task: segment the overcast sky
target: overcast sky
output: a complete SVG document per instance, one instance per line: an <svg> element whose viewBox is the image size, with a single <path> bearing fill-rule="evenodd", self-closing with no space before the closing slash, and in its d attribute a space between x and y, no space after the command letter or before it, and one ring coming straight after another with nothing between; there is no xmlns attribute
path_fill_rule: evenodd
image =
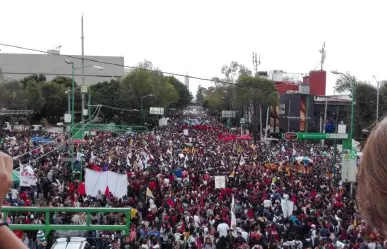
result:
<svg viewBox="0 0 387 249"><path fill-rule="evenodd" d="M387 6L386 0L270 0L193 0L140 0L135 1L113 0L68 0L64 1L52 0L15 0L1 2L0 21L1 25L0 42L44 50L51 49L58 45L62 45L61 54L81 54L80 25L81 16L84 12L85 55L100 55L125 56L125 65L135 65L146 58L164 71L208 78L219 76L222 65L234 60L252 68L252 51L260 54L262 63L259 70L283 70L287 72L306 73L316 68L320 59L319 49L325 41L327 53L324 69L349 72L362 80L367 80L374 84L373 75L379 80L387 79L387 43L385 10ZM208 86L212 83L195 80L190 80L190 90L195 94L198 85ZM328 73L327 93L332 94L336 76ZM10 52L25 53L21 50L1 47L2 52Z"/></svg>

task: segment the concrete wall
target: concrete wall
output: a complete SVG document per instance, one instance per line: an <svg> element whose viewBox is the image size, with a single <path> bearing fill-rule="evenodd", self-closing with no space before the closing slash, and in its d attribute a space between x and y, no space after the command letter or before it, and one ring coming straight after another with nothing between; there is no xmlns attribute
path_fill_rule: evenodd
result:
<svg viewBox="0 0 387 249"><path fill-rule="evenodd" d="M29 75L43 73L47 78L47 80L51 80L57 76L62 76L71 77L72 70L70 65L65 62L66 59L73 61L76 68L81 68L81 59L67 57L62 55L42 54L14 54L0 53L0 68L6 78L9 76L14 80L19 80ZM124 74L124 57L100 56L85 56L85 67L84 71L85 77L85 85L91 85L103 81L109 81L113 78L123 76ZM82 81L81 76L81 69L75 70L75 81L80 85ZM104 70L98 70L92 67L86 67L93 65L102 66ZM107 64L105 63L111 63L116 65Z"/></svg>

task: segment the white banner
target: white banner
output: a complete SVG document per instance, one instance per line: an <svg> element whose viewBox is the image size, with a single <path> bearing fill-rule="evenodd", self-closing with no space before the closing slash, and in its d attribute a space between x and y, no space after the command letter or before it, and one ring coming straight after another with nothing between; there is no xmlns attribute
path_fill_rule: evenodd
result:
<svg viewBox="0 0 387 249"><path fill-rule="evenodd" d="M27 187L33 186L36 185L36 181L37 181L36 177L32 168L30 165L20 165L20 186Z"/></svg>
<svg viewBox="0 0 387 249"><path fill-rule="evenodd" d="M224 188L226 187L225 180L225 176L215 176L215 188Z"/></svg>
<svg viewBox="0 0 387 249"><path fill-rule="evenodd" d="M128 182L126 174L120 174L110 171L96 171L89 169L85 169L85 182L86 194L91 196L96 197L99 191L104 195L107 187L108 187L110 192L116 197L121 198L127 194L127 190Z"/></svg>

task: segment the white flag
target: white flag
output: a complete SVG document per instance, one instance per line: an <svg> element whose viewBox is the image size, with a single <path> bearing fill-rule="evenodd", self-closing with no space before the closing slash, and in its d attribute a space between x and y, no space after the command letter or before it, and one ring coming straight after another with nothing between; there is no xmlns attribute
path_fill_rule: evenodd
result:
<svg viewBox="0 0 387 249"><path fill-rule="evenodd" d="M232 201L230 209L232 210L230 210L231 212L231 229L236 228L236 222L235 207L235 202L234 195L232 195Z"/></svg>
<svg viewBox="0 0 387 249"><path fill-rule="evenodd" d="M242 155L239 163L241 166L245 164L245 160L243 155Z"/></svg>

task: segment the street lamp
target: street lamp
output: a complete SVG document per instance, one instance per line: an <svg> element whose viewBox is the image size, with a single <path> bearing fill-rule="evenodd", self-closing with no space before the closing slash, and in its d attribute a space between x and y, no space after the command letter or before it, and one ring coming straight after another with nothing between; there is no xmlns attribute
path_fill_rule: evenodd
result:
<svg viewBox="0 0 387 249"><path fill-rule="evenodd" d="M71 136L74 136L73 132L74 124L75 103L75 70L83 68L75 68L74 63L74 62L68 59L65 60L66 63L71 65L72 69L72 79L71 98L71 127L70 132L71 130ZM74 170L74 138L72 138L71 147L71 162L72 170ZM103 67L94 65L86 66L87 67L92 67L99 70L103 70ZM83 109L81 114L83 115Z"/></svg>
<svg viewBox="0 0 387 249"><path fill-rule="evenodd" d="M143 99L147 97L153 97L153 94L147 94L149 95L142 96L141 99L140 104L141 104L140 108L141 106L141 125L144 125L144 121L143 108Z"/></svg>
<svg viewBox="0 0 387 249"><path fill-rule="evenodd" d="M375 75L373 75L373 77L377 83L377 96L376 111L376 123L378 123L379 115L379 103L380 87L380 82L377 80Z"/></svg>
<svg viewBox="0 0 387 249"><path fill-rule="evenodd" d="M349 138L352 146L353 131L354 113L354 106L355 88L355 80L351 77L344 73L334 70L330 72L333 74L345 76L346 79L351 81L351 106L350 123L350 131ZM351 147L350 149L352 149Z"/></svg>

